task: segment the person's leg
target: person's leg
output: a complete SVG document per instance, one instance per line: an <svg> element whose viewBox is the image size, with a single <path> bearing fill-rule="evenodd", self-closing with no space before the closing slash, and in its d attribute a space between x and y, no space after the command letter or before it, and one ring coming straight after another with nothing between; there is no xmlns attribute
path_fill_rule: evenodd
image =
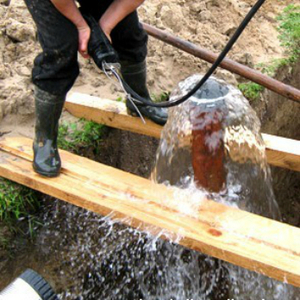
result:
<svg viewBox="0 0 300 300"><path fill-rule="evenodd" d="M57 148L58 123L62 110L66 94L72 86L79 73L79 69L77 60L78 40L78 33L75 25L57 11L57 10L49 0L25 0L27 6L37 26L38 36L43 52L37 56L35 60L32 75L32 80L35 86L36 123L35 132L35 137L33 145L34 155L34 159L33 166L36 172L42 175L51 177L59 175L61 163Z"/></svg>
<svg viewBox="0 0 300 300"><path fill-rule="evenodd" d="M58 95L66 94L72 86L79 73L79 69L77 60L78 40L78 32L74 24L60 13L49 0L24 0L30 12L37 27L38 37L40 43L43 51L39 54L35 60L32 75L32 79L34 84L41 89L51 94Z"/></svg>

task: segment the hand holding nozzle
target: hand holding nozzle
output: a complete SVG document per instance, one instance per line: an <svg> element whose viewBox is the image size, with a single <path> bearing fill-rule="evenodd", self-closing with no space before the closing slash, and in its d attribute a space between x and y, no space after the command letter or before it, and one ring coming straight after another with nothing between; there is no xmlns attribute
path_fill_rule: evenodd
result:
<svg viewBox="0 0 300 300"><path fill-rule="evenodd" d="M94 17L87 13L81 11L84 18L88 24L91 30L91 33L88 45L88 53L92 58L97 66L102 70L103 70L104 63L109 64L114 63L112 64L118 63L118 56L116 52L112 46L108 38L101 28L98 23L94 18Z"/></svg>
<svg viewBox="0 0 300 300"><path fill-rule="evenodd" d="M140 117L144 120L141 114L136 105L142 106L151 104L151 106L155 106L156 104L148 100L143 98L136 93L124 80L121 74L121 66L119 63L118 56L112 45L106 35L103 31L100 26L94 18L94 17L80 9L81 13L85 20L88 24L91 30L91 33L88 45L88 53L92 58L97 66L109 77L112 75L117 79L128 100L132 103Z"/></svg>
<svg viewBox="0 0 300 300"><path fill-rule="evenodd" d="M145 124L145 120L134 102L135 99L128 93L124 85L133 92L130 88L124 81L121 74L120 69L120 65L118 60L118 56L116 52L112 46L108 38L94 18L94 17L89 14L85 13L82 10L81 13L91 29L91 33L88 45L88 53L92 58L97 66L109 77L112 75L117 79L126 96L131 102L135 108L137 112Z"/></svg>

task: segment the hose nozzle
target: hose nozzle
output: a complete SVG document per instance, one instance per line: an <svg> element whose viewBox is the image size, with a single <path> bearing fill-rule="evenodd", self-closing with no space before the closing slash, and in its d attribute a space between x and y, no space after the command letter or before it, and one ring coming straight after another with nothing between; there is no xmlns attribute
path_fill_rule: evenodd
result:
<svg viewBox="0 0 300 300"><path fill-rule="evenodd" d="M88 52L94 61L97 66L103 71L103 62L110 63L118 63L118 56L107 37L93 16L88 13L84 12L84 10L80 9L82 15L88 24L91 30L91 33L88 45Z"/></svg>

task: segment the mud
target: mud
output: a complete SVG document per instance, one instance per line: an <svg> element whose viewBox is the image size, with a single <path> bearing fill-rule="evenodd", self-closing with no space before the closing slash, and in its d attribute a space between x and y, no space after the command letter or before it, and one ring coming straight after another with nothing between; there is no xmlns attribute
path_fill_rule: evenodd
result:
<svg viewBox="0 0 300 300"><path fill-rule="evenodd" d="M300 107L299 103L286 100L284 97L277 95L270 91L265 91L264 96L265 100L264 105L258 105L257 111L262 115L262 131L268 133L297 140L300 140ZM283 215L283 221L295 226L300 227L300 172L292 171L281 168L272 167L273 185L276 197ZM277 79L300 89L300 59L295 64L291 71L286 67L282 69L278 72Z"/></svg>

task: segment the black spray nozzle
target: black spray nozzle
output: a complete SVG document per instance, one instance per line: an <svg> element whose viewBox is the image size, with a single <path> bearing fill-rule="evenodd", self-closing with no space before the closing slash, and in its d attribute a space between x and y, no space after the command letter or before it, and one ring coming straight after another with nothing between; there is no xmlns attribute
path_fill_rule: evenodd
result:
<svg viewBox="0 0 300 300"><path fill-rule="evenodd" d="M116 52L105 34L98 23L93 16L81 10L82 15L91 29L91 33L88 45L88 53L92 58L98 67L102 70L103 62L110 63L118 63L118 56Z"/></svg>

